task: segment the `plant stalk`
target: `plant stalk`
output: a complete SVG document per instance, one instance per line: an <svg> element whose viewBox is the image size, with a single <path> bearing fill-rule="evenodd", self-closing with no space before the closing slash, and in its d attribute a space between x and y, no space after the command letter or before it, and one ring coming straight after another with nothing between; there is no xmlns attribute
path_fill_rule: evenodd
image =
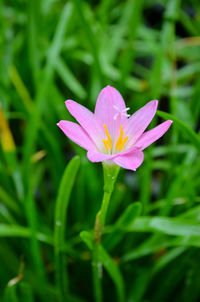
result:
<svg viewBox="0 0 200 302"><path fill-rule="evenodd" d="M101 285L102 277L102 263L100 258L99 249L101 242L105 223L107 211L108 209L110 200L119 171L120 167L114 164L112 164L108 162L103 162L104 184L104 189L103 187L104 192L101 207L96 216L96 218L94 228L94 235L93 258L93 275L94 291L95 301L98 302L102 302L103 300L102 283Z"/></svg>

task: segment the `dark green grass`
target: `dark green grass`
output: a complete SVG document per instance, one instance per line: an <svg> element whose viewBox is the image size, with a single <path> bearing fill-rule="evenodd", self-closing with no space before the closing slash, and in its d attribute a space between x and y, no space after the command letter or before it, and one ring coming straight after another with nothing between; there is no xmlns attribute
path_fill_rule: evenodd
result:
<svg viewBox="0 0 200 302"><path fill-rule="evenodd" d="M9 0L0 2L0 108L1 112L0 133L0 301L7 302L60 301L94 301L91 263L92 247L92 231L96 214L100 207L103 191L103 174L101 164L91 164L86 157L86 152L68 140L55 124L62 119L72 120L64 105L65 99L72 99L93 110L99 92L106 85L113 85L121 92L132 113L152 99L159 99L159 110L150 127L154 126L166 119L171 119L175 122L165 136L146 150L144 164L135 172L121 170L111 200L102 243L99 247L100 260L103 264L103 291L104 301L151 302L171 301L195 302L200 300L200 266L199 262L200 234L200 137L199 133L200 113L200 2L193 0L143 1L138 0L118 1L111 0L93 1ZM9 141L10 128L16 148ZM5 123L2 119L2 112L10 127L5 129Z"/></svg>

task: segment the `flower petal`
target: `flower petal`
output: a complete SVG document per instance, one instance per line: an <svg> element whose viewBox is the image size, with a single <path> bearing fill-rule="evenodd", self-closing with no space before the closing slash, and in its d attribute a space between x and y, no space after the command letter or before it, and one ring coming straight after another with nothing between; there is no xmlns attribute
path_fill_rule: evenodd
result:
<svg viewBox="0 0 200 302"><path fill-rule="evenodd" d="M114 88L110 86L107 86L101 91L98 97L95 109L95 116L103 123L101 124L106 124L107 127L112 139L116 138L115 137L116 129L119 128L119 124L126 120L128 118L127 117L119 113L126 109L126 107L123 99L119 92ZM120 116L120 119L116 118Z"/></svg>
<svg viewBox="0 0 200 302"><path fill-rule="evenodd" d="M84 130L77 124L69 121L61 120L57 125L65 134L68 138L69 138L74 142L83 148L87 150L93 150L95 153L96 149L96 148L94 144L91 140L90 138Z"/></svg>
<svg viewBox="0 0 200 302"><path fill-rule="evenodd" d="M126 169L133 170L135 171L142 163L144 158L144 156L143 152L139 150L135 150L135 151L122 155L120 155L111 160L113 161L113 162L122 167Z"/></svg>
<svg viewBox="0 0 200 302"><path fill-rule="evenodd" d="M87 153L87 155L88 159L92 162L100 162L111 159L112 157L113 159L113 155L110 155L98 152L94 152L90 150Z"/></svg>
<svg viewBox="0 0 200 302"><path fill-rule="evenodd" d="M159 139L169 128L171 125L173 121L169 120L166 121L154 128L142 134L140 138L136 141L135 145L142 149L142 150L149 146L151 144L155 141Z"/></svg>
<svg viewBox="0 0 200 302"><path fill-rule="evenodd" d="M135 153L136 152L141 150L139 148L134 146L134 147L128 150L121 152L113 154L107 154L101 153L97 151L89 150L87 154L88 159L92 162L101 162L107 160L112 160L117 157L122 156L124 156Z"/></svg>
<svg viewBox="0 0 200 302"><path fill-rule="evenodd" d="M149 102L144 106L137 111L124 123L124 127L125 135L129 137L129 138L126 149L131 148L134 143L141 135L145 130L153 118L155 114L157 109L158 101L154 100Z"/></svg>
<svg viewBox="0 0 200 302"><path fill-rule="evenodd" d="M100 123L93 113L83 106L71 100L67 100L65 103L67 108L72 116L75 118L82 127L88 134L93 141L97 146L100 149L104 148L103 142L102 140L104 136L103 125L101 127Z"/></svg>

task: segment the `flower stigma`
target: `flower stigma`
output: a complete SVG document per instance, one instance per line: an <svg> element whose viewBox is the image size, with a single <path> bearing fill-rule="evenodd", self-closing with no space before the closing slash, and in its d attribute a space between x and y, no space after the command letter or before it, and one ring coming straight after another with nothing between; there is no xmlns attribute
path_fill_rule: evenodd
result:
<svg viewBox="0 0 200 302"><path fill-rule="evenodd" d="M119 115L126 117L130 117L130 114L127 114L127 111L130 110L130 107L128 107L122 110L122 111L115 105L113 105L113 107L116 111L117 109L117 112L114 116L114 120L116 120Z"/></svg>

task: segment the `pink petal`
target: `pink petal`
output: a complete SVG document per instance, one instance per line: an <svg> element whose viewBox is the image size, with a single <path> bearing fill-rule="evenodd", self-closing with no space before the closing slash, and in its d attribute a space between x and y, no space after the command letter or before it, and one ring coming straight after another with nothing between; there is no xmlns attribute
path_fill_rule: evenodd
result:
<svg viewBox="0 0 200 302"><path fill-rule="evenodd" d="M112 139L116 138L115 137L116 131L119 127L119 124L123 121L127 119L127 117L120 114L119 111L122 112L122 110L126 109L126 107L123 99L119 92L114 88L110 86L107 86L101 91L98 97L95 109L95 116L101 121L102 125L106 124L107 127ZM117 113L119 113L117 118L115 121L114 117L115 117ZM118 110L114 108L117 106Z"/></svg>
<svg viewBox="0 0 200 302"><path fill-rule="evenodd" d="M155 141L159 139L169 128L171 126L172 122L171 120L168 120L166 121L154 128L142 134L140 138L136 141L135 145L142 149L142 150L149 146L151 144Z"/></svg>
<svg viewBox="0 0 200 302"><path fill-rule="evenodd" d="M89 150L87 154L88 159L92 162L101 162L107 160L112 160L117 157L126 156L130 154L134 154L138 151L140 151L140 149L139 148L134 146L134 147L130 149L123 152L121 152L113 154L107 154L101 153L97 151Z"/></svg>
<svg viewBox="0 0 200 302"><path fill-rule="evenodd" d="M124 124L125 135L128 135L129 137L128 143L126 148L131 148L131 147L134 143L141 135L145 130L153 118L155 114L157 109L158 101L154 100L149 102L144 106L133 114Z"/></svg>
<svg viewBox="0 0 200 302"><path fill-rule="evenodd" d="M83 106L71 100L69 100L65 102L66 106L70 113L78 122L98 147L100 149L104 148L103 142L102 139L104 138L104 134L103 125L101 126L99 121L97 119L93 113Z"/></svg>
<svg viewBox="0 0 200 302"><path fill-rule="evenodd" d="M133 170L135 171L142 163L143 161L144 155L142 151L138 150L136 151L135 149L135 151L128 153L124 155L120 155L111 160L113 161L113 162L122 167L126 169Z"/></svg>
<svg viewBox="0 0 200 302"><path fill-rule="evenodd" d="M88 159L92 162L100 162L111 159L112 157L113 159L113 155L110 155L98 152L94 152L90 150L87 153L87 155Z"/></svg>
<svg viewBox="0 0 200 302"><path fill-rule="evenodd" d="M69 121L61 120L57 125L65 134L68 138L69 138L74 142L83 148L87 150L93 150L95 153L96 149L96 148L94 144L89 137L85 131L77 124Z"/></svg>

